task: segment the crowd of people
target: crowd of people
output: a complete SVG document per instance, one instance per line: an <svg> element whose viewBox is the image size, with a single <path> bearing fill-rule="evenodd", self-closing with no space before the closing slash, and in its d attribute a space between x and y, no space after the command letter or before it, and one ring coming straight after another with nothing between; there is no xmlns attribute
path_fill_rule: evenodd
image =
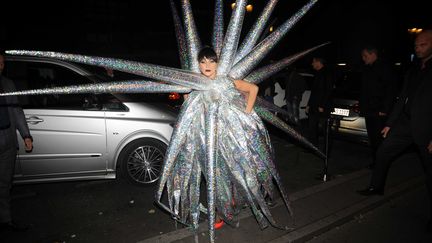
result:
<svg viewBox="0 0 432 243"><path fill-rule="evenodd" d="M393 67L381 57L379 49L374 46L366 46L359 52L363 63L362 67L358 70L361 74L360 83L359 111L361 116L365 118L366 129L371 153L371 161L368 167L372 172L370 184L367 188L356 191L362 195L367 196L384 194L387 175L392 162L402 154L410 147L416 148L425 173L427 189L429 193L430 209L430 219L427 226L427 231L432 231L432 110L430 105L432 101L432 30L424 30L415 37L414 49L417 60L413 62L402 78L398 77L397 73ZM310 97L305 110L308 117L306 127L303 132L313 144L319 147L319 135L326 136L324 128L321 132L319 127L325 128L327 119L329 119L332 108L332 92L335 87L336 74L330 71L323 56L313 56L311 63L314 73L314 78L310 87ZM287 110L293 116L297 115L299 107L289 104L293 101L289 98L287 102ZM401 78L404 86L398 89ZM286 92L290 92L290 85L286 85ZM285 80L290 80L290 75L286 75ZM306 82L302 80L298 82Z"/></svg>

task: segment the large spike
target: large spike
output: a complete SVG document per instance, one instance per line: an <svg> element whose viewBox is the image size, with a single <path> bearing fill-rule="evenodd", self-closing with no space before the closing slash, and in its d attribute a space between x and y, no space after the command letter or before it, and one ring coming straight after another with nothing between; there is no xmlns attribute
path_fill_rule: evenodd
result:
<svg viewBox="0 0 432 243"><path fill-rule="evenodd" d="M329 42L322 44L303 51L295 54L291 56L285 58L277 62L270 64L250 73L245 79L249 82L257 84L265 80L274 74L280 71L294 62L302 57L319 48L323 46L328 44ZM239 78L237 77L232 77L235 78Z"/></svg>
<svg viewBox="0 0 432 243"><path fill-rule="evenodd" d="M200 73L198 63L196 59L201 48L201 42L199 38L197 30L193 16L192 11L191 5L189 0L183 0L181 1L183 13L183 20L185 29L187 48L189 59L189 66L192 72Z"/></svg>
<svg viewBox="0 0 432 243"><path fill-rule="evenodd" d="M259 116L263 119L277 127L285 132L293 138L298 141L305 146L313 151L322 158L326 158L326 156L316 147L300 134L295 130L280 119L275 115L267 110L257 106L254 109Z"/></svg>
<svg viewBox="0 0 432 243"><path fill-rule="evenodd" d="M255 45L266 26L266 24L272 12L278 1L279 0L270 0L267 4L257 21L249 32L246 37L243 41L235 58L234 64L236 63L249 53Z"/></svg>
<svg viewBox="0 0 432 243"><path fill-rule="evenodd" d="M302 7L299 11L276 30L256 46L252 51L236 64L234 66L230 71L229 76L238 79L242 79L251 72L255 66L259 64L259 63L265 56L285 35L310 9L318 0L310 0L306 5Z"/></svg>
<svg viewBox="0 0 432 243"><path fill-rule="evenodd" d="M223 0L216 0L215 3L215 8L214 23L212 40L212 44L214 49L218 56L219 55L220 55L223 43L224 27L224 19L223 4Z"/></svg>
<svg viewBox="0 0 432 243"><path fill-rule="evenodd" d="M76 85L70 86L49 88L29 90L11 92L7 93L0 93L0 96L23 95L35 95L58 94L66 94L89 93L168 93L170 92L187 93L192 90L181 86L164 84L148 81L137 81L135 80L133 81L112 82L106 83L88 84L82 85Z"/></svg>
<svg viewBox="0 0 432 243"><path fill-rule="evenodd" d="M75 62L109 68L138 75L145 77L163 81L170 83L179 85L198 90L207 90L210 82L205 76L199 74L184 70L156 65L124 60L111 58L99 57L53 52L52 52L17 50L10 50L5 53L15 55L24 55L46 57Z"/></svg>
<svg viewBox="0 0 432 243"><path fill-rule="evenodd" d="M246 0L237 0L235 7L233 11L224 41L220 56L220 59L217 71L217 75L224 75L228 73L232 66L234 59L236 53L241 31L245 9L247 2Z"/></svg>
<svg viewBox="0 0 432 243"><path fill-rule="evenodd" d="M291 117L292 114L288 113L288 111L276 105L275 104L265 100L266 99L260 98L262 97L257 97L255 106L258 106L262 107L270 111L276 112L283 115L287 117ZM293 120L292 122L294 122Z"/></svg>
<svg viewBox="0 0 432 243"><path fill-rule="evenodd" d="M188 56L186 40L184 30L182 26L180 18L174 2L173 0L170 0L170 4L172 12L173 17L173 21L175 30L180 60L181 68L186 70L190 70L190 62L191 58L192 57Z"/></svg>
<svg viewBox="0 0 432 243"><path fill-rule="evenodd" d="M161 202L162 195L165 187L168 180L169 177L172 173L177 157L186 137L188 131L193 120L193 116L189 115L196 111L193 110L200 101L200 98L192 93L183 105L178 116L175 129L171 137L171 141L168 147L161 176L159 180L158 188L156 194L156 203L161 207L172 215L175 219L184 224L187 222L182 222L179 216L175 214L172 210Z"/></svg>
<svg viewBox="0 0 432 243"><path fill-rule="evenodd" d="M208 214L208 218L210 242L214 242L215 234L214 236L215 209L216 199L215 194L216 180L217 156L217 125L218 104L212 103L206 113L205 126L206 148L207 160L206 164L207 166L206 170L207 178L207 194Z"/></svg>

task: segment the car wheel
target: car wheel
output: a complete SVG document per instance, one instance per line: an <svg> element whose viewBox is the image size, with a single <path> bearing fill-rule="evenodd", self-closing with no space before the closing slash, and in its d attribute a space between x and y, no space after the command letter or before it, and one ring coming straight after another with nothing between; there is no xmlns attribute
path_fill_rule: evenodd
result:
<svg viewBox="0 0 432 243"><path fill-rule="evenodd" d="M163 142L154 139L146 138L135 140L127 145L122 151L119 156L120 170L123 178L127 179L130 182L137 185L148 185L156 182L159 178L161 173L167 147Z"/></svg>

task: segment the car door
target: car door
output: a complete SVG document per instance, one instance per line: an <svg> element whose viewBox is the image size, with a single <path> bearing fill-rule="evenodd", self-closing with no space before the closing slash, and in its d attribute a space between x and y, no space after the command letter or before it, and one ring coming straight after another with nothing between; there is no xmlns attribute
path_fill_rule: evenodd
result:
<svg viewBox="0 0 432 243"><path fill-rule="evenodd" d="M21 143L18 154L19 170L16 177L24 179L28 177L51 179L60 178L79 177L106 173L107 163L106 154L105 113L94 100L95 95L36 95L19 97L34 141L34 150L30 153L26 153ZM26 62L13 61L7 63L10 78L14 80L18 89L34 89L65 86L73 84L88 83L90 80L67 67L53 63L24 61Z"/></svg>
<svg viewBox="0 0 432 243"><path fill-rule="evenodd" d="M86 173L84 174L99 172L105 173L106 169L106 148L104 112L100 111L72 110L27 109L26 108L25 114L30 130L34 140L34 150L30 153L24 152L20 145L19 157L22 176L49 175L62 174L74 176L78 173Z"/></svg>

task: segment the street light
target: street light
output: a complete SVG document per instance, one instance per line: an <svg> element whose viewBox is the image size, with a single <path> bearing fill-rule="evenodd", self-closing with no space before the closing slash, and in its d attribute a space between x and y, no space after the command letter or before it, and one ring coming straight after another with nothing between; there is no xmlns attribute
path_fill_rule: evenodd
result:
<svg viewBox="0 0 432 243"><path fill-rule="evenodd" d="M253 10L253 5L252 4L248 4L245 8L247 12L252 12ZM232 9L234 9L236 5L236 3L232 3L231 6Z"/></svg>
<svg viewBox="0 0 432 243"><path fill-rule="evenodd" d="M248 12L252 12L253 10L253 5L252 4L248 4L246 7L246 11Z"/></svg>
<svg viewBox="0 0 432 243"><path fill-rule="evenodd" d="M412 34L417 34L423 31L423 29L419 28L412 28L408 29L408 32Z"/></svg>

